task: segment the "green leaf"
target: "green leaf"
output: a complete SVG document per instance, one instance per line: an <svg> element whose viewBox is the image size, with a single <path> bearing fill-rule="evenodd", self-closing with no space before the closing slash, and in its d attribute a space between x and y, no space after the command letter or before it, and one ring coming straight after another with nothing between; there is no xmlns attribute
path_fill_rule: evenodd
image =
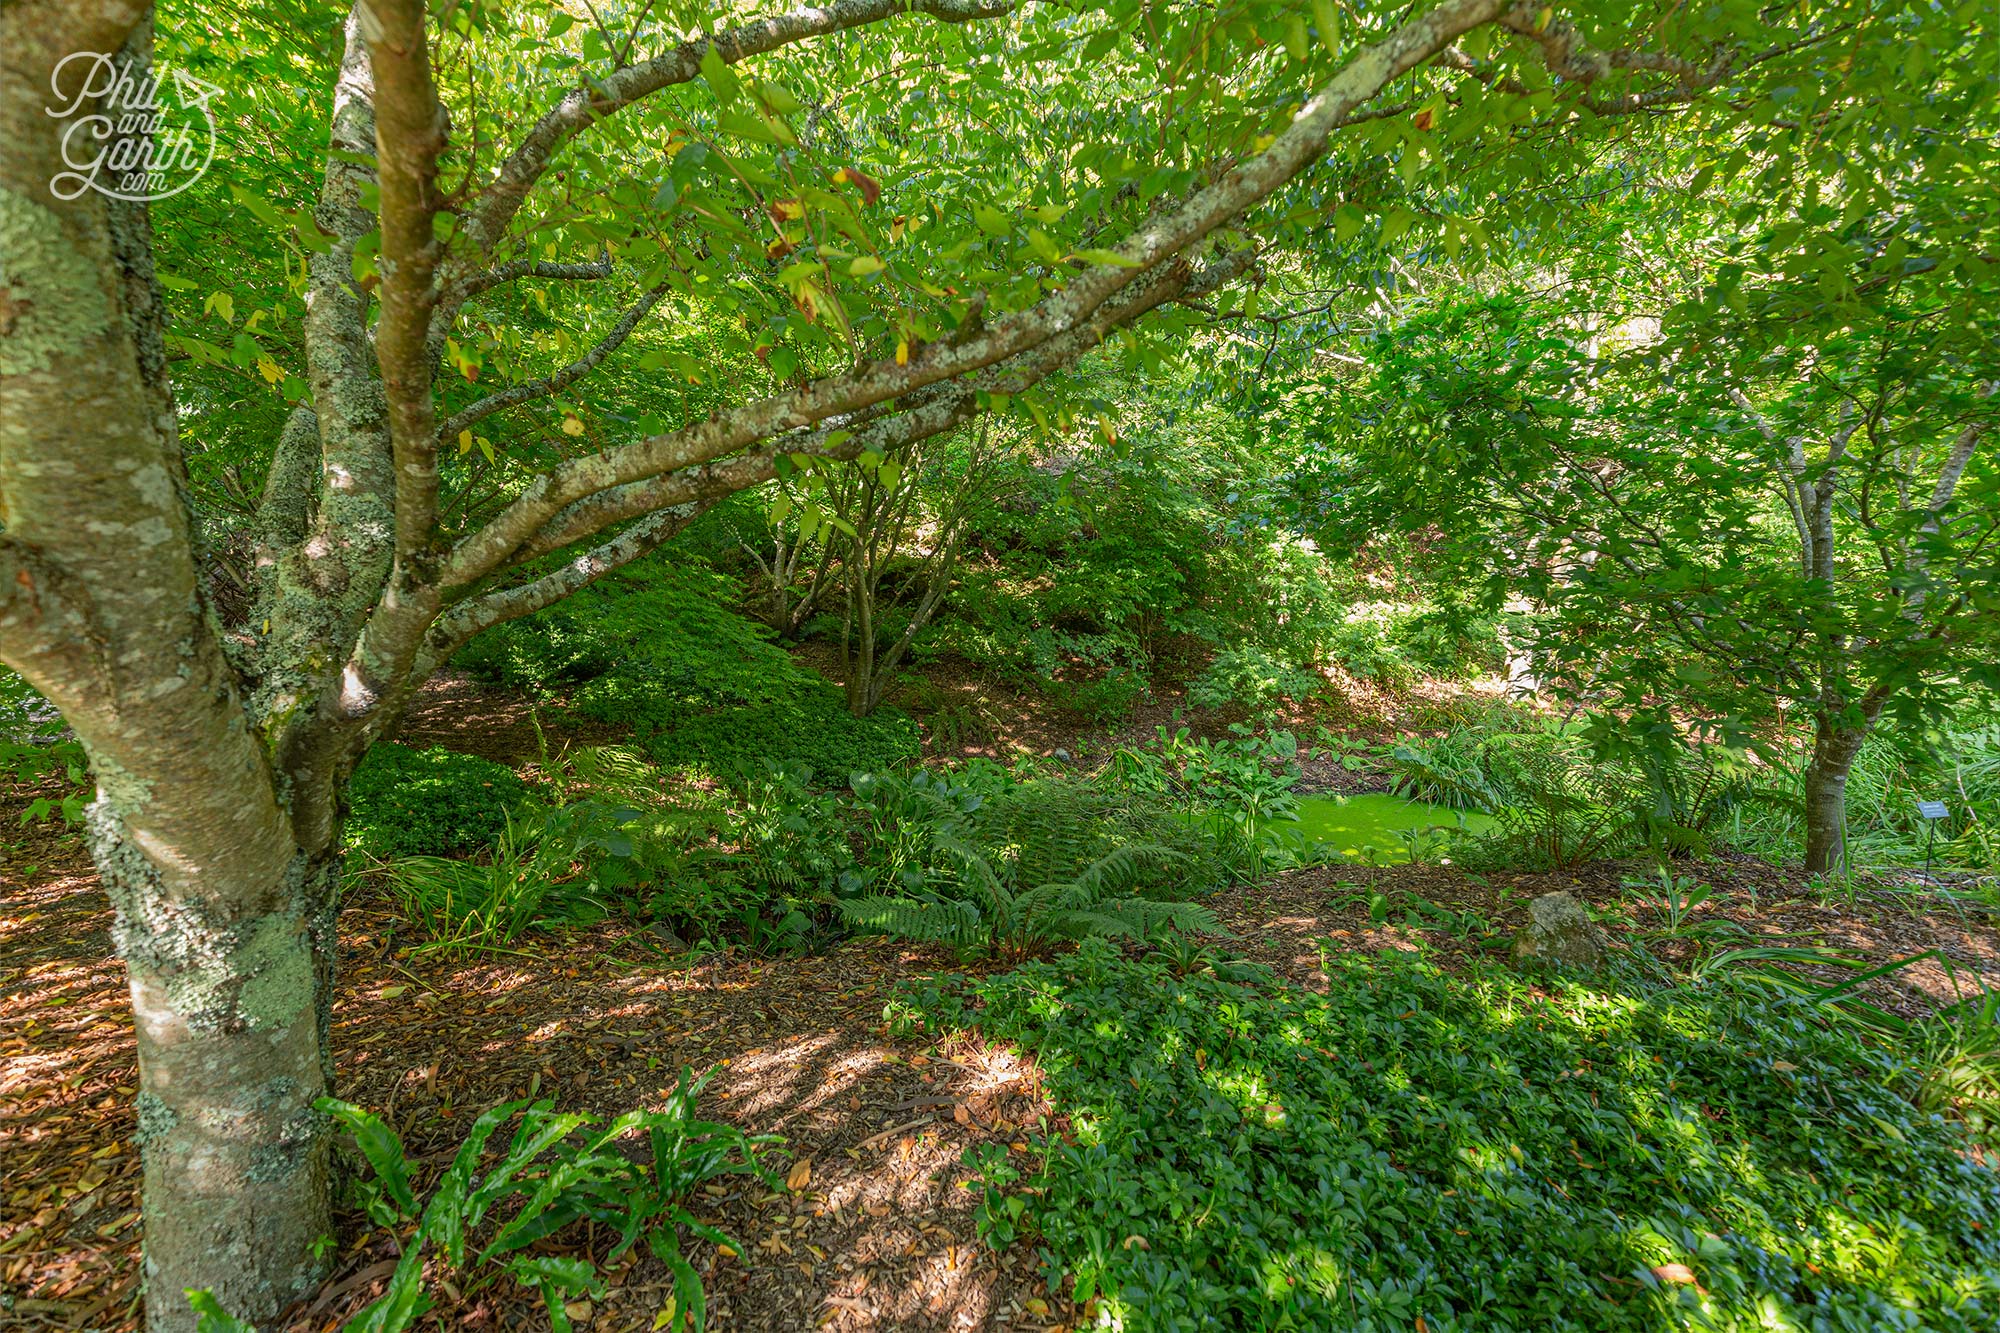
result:
<svg viewBox="0 0 2000 1333"><path fill-rule="evenodd" d="M403 1144L393 1129L377 1115L352 1104L329 1097L320 1097L313 1104L315 1109L334 1118L354 1135L358 1146L389 1196L405 1216L414 1215L416 1203L409 1181L407 1159Z"/></svg>
<svg viewBox="0 0 2000 1333"><path fill-rule="evenodd" d="M1008 218L998 209L988 204L977 202L973 204L974 220L981 230L991 236L1004 237L1012 233L1012 225Z"/></svg>
<svg viewBox="0 0 2000 1333"><path fill-rule="evenodd" d="M714 44L710 43L705 50L699 66L702 75L723 105L727 106L734 103L740 94L741 88L740 82L720 55Z"/></svg>
<svg viewBox="0 0 2000 1333"><path fill-rule="evenodd" d="M255 1326L225 1311L210 1290L204 1289L185 1289L184 1293L191 1307L198 1316L197 1333L257 1333Z"/></svg>
<svg viewBox="0 0 2000 1333"><path fill-rule="evenodd" d="M1328 52L1337 58L1340 54L1341 38L1341 21L1339 12L1332 0L1311 0L1311 9L1320 40Z"/></svg>

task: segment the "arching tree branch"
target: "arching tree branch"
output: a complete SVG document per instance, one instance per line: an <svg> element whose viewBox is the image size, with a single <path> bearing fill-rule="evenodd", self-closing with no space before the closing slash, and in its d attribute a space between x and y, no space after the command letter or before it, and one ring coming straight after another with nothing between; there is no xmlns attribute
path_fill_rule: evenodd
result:
<svg viewBox="0 0 2000 1333"><path fill-rule="evenodd" d="M1331 134L1392 79L1426 61L1465 32L1509 12L1519 24L1533 25L1528 5L1505 11L1500 0L1449 0L1361 51L1305 106L1265 151L1245 160L1116 247L1119 262L1091 265L1061 289L1028 308L992 321L976 337L933 344L905 364L886 360L748 404L687 427L560 466L538 479L484 528L459 543L445 569L445 586L460 586L487 574L563 507L596 491L705 462L760 441L981 369L1081 327L1106 302L1267 198L1321 155Z"/></svg>
<svg viewBox="0 0 2000 1333"><path fill-rule="evenodd" d="M698 75L702 59L711 47L725 64L734 65L747 58L819 36L876 23L904 13L923 14L941 22L958 23L999 17L1013 11L1018 0L838 0L830 5L809 7L732 28L709 39L688 42L649 60L626 67L571 91L528 131L461 222L475 254L492 252L528 195L562 147L593 124L664 88L689 82Z"/></svg>
<svg viewBox="0 0 2000 1333"><path fill-rule="evenodd" d="M668 287L663 284L650 290L624 314L610 332L578 359L542 378L521 383L476 401L454 414L438 430L439 443L448 441L476 422L492 414L527 401L557 394L593 370L621 345L667 293Z"/></svg>

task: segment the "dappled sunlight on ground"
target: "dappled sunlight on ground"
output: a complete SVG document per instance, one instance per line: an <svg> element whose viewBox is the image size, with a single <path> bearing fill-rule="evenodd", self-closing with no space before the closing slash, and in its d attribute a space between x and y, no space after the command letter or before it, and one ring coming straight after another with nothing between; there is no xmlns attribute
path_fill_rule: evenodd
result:
<svg viewBox="0 0 2000 1333"><path fill-rule="evenodd" d="M1280 874L1265 884L1233 888L1210 900L1225 926L1237 936L1229 945L1307 988L1323 990L1322 940L1341 950L1427 950L1447 965L1498 957L1526 920L1527 904L1541 894L1563 890L1587 901L1602 916L1614 949L1658 925L1621 882L1640 867L1601 862L1560 872L1472 875L1438 865L1316 866ZM1821 944L1874 965L1917 957L1911 964L1865 984L1859 995L1907 1018L1931 1011L1984 989L2000 989L2000 930L1988 919L1940 906L1926 896L1863 892L1849 904L1806 894L1801 877L1746 858L1684 863L1675 870L1714 885L1719 892L1692 915L1695 925L1718 925L1732 933L1714 936L1717 949L1760 944ZM1693 947L1690 943L1654 940L1650 946L1667 961L1683 960ZM1800 972L1830 984L1853 975L1841 968L1802 966ZM1370 898L1379 894L1385 901L1371 917ZM1460 930L1439 924L1456 913Z"/></svg>
<svg viewBox="0 0 2000 1333"><path fill-rule="evenodd" d="M1032 1066L976 1045L941 1054L885 1035L882 1006L899 977L930 971L939 959L882 942L848 944L822 956L760 962L717 960L681 969L604 929L571 936L540 957L398 955L391 920L362 898L346 909L335 1035L342 1097L385 1113L426 1175L440 1170L479 1110L529 1094L604 1116L661 1103L684 1065L714 1071L701 1114L789 1140L771 1164L796 1190L736 1177L696 1197L693 1211L743 1243L739 1256L696 1242L688 1251L709 1285L712 1328L733 1330L1048 1329L1069 1307L1049 1293L1025 1245L998 1255L978 1241L962 1154L974 1142L1017 1143L1047 1110ZM131 1142L136 1074L124 974L108 946L109 912L77 847L37 857L37 872L0 913L1 982L0 1156L7 1164L0 1224L0 1288L13 1298L9 1329L137 1328L138 1155ZM286 1328L333 1329L384 1285L395 1255L383 1232L357 1236L361 1219L348 1216L334 1280ZM580 1329L650 1329L671 1288L664 1268L648 1257L611 1270L609 1296ZM421 1327L508 1330L547 1327L538 1297L503 1284L461 1302L448 1299Z"/></svg>

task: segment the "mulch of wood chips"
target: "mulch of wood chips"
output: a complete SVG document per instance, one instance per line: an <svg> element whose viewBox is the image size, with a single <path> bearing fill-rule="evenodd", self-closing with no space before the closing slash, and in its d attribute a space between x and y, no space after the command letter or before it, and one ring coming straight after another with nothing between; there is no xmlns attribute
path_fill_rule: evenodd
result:
<svg viewBox="0 0 2000 1333"><path fill-rule="evenodd" d="M1219 916L1236 937L1229 947L1304 985L1325 989L1319 942L1345 950L1426 949L1447 968L1494 955L1487 944L1505 944L1526 923L1528 902L1547 892L1568 891L1605 916L1612 948L1642 944L1667 963L1685 963L1695 951L1693 932L1721 927L1708 941L1715 950L1758 946L1821 945L1872 966L1932 954L1858 987L1857 996L1908 1019L1925 1015L1983 990L2000 989L2000 930L1989 915L1962 914L1929 895L1887 891L1859 896L1849 905L1808 893L1802 876L1745 856L1705 862L1690 871L1716 891L1691 914L1688 931L1678 940L1659 938L1663 920L1624 884L1640 867L1607 862L1550 873L1470 875L1448 867L1417 865L1374 867L1326 865L1281 874L1265 885L1236 891L1215 901ZM1485 919L1493 932L1409 927L1409 910L1415 901ZM1847 980L1861 970L1806 965L1793 970L1828 984ZM1390 900L1386 922L1372 921L1367 897L1379 892Z"/></svg>
<svg viewBox="0 0 2000 1333"><path fill-rule="evenodd" d="M384 953L391 919L363 904L346 910L335 1037L342 1097L387 1114L412 1154L438 1172L480 1109L533 1092L605 1116L660 1102L683 1066L714 1070L701 1114L787 1139L771 1165L798 1188L773 1191L744 1176L698 1197L693 1211L745 1245L738 1257L697 1242L688 1250L708 1287L711 1327L724 1330L1041 1329L1073 1326L1078 1312L1048 1286L1026 1246L997 1254L978 1241L962 1152L980 1142L1026 1146L1048 1111L1034 1068L1003 1050L962 1042L947 1052L886 1036L882 1006L899 979L938 970L940 959L879 941L849 943L824 955L776 960L719 959L681 970L610 928L567 938L543 957L467 958ZM109 911L76 844L43 838L9 848L0 876L15 885L0 916L0 1163L0 1324L12 1330L138 1328L139 1156L132 1143L136 1070L123 968L109 952ZM290 1330L330 1330L381 1290L397 1256L393 1239L355 1215L342 1219L351 1243L319 1297L285 1321ZM671 1287L665 1268L647 1256L610 1274L611 1295L578 1326L598 1330L651 1329ZM444 1296L425 1327L506 1330L547 1327L538 1297L502 1282L465 1301Z"/></svg>
<svg viewBox="0 0 2000 1333"><path fill-rule="evenodd" d="M1027 1246L996 1254L978 1241L962 1154L972 1144L999 1143L1025 1155L1031 1134L1055 1128L1033 1064L973 1041L942 1050L886 1035L882 1005L898 981L951 966L939 956L878 941L851 942L820 956L760 960L721 958L682 968L610 926L566 938L537 956L461 957L400 953L388 915L364 900L347 908L335 1040L342 1097L384 1112L434 1173L480 1109L534 1092L606 1116L659 1101L683 1066L714 1070L702 1114L788 1140L772 1164L800 1187L772 1191L754 1182L701 1195L695 1211L744 1243L741 1256L696 1243L690 1252L709 1287L712 1327L723 1330L1072 1329L1087 1315L1053 1292ZM11 889L0 916L0 1325L25 1330L137 1328L138 1156L132 1142L136 1074L123 967L109 954L107 908L77 843L40 824L0 840L0 880ZM1429 948L1449 966L1484 953L1476 939L1370 921L1366 893L1390 894L1398 922L1411 895L1515 929L1533 895L1563 888L1607 909L1621 900L1621 868L1475 878L1445 867L1303 869L1212 900L1242 951L1306 985L1324 987L1318 940L1346 949ZM1721 891L1696 919L1730 918L1755 936L1818 941L1880 961L1939 949L1957 974L1931 960L1872 983L1869 998L1909 1015L1952 1001L1955 985L2000 985L2000 938L1991 927L1937 911L1913 912L1896 899L1864 900L1852 911L1801 894L1795 878L1754 861L1702 867ZM380 1290L397 1257L393 1238L348 1215L334 1277L285 1327L331 1330ZM651 1330L671 1286L662 1266L645 1257L610 1273L611 1294L579 1328ZM503 1282L462 1300L445 1293L425 1327L506 1330L547 1326L537 1298Z"/></svg>

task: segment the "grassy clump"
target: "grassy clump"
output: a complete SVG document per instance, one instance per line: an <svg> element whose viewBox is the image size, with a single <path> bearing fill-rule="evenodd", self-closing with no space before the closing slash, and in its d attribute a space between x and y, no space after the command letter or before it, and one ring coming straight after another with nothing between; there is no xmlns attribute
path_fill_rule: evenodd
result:
<svg viewBox="0 0 2000 1333"><path fill-rule="evenodd" d="M347 846L381 857L472 855L495 843L507 827L509 814L522 807L534 795L534 787L501 764L435 746L421 751L389 742L373 746L355 773L349 788L350 809L346 825Z"/></svg>
<svg viewBox="0 0 2000 1333"><path fill-rule="evenodd" d="M1127 1331L1207 1328L1506 1330L1807 1329L1960 1329L2000 1327L2000 1180L1967 1158L1964 1137L1896 1092L1907 1072L1797 1007L1723 988L1635 996L1564 984L1540 989L1507 975L1460 980L1410 956L1333 957L1326 996L1255 978L1247 983L1086 942L1075 958L915 993L910 1013L937 1031L969 1026L1035 1051L1072 1132L1047 1141L1034 1192L1010 1192L1022 1158L988 1154L982 1220L995 1243L1037 1233L1050 1262ZM1223 964L1238 979L1259 970Z"/></svg>

